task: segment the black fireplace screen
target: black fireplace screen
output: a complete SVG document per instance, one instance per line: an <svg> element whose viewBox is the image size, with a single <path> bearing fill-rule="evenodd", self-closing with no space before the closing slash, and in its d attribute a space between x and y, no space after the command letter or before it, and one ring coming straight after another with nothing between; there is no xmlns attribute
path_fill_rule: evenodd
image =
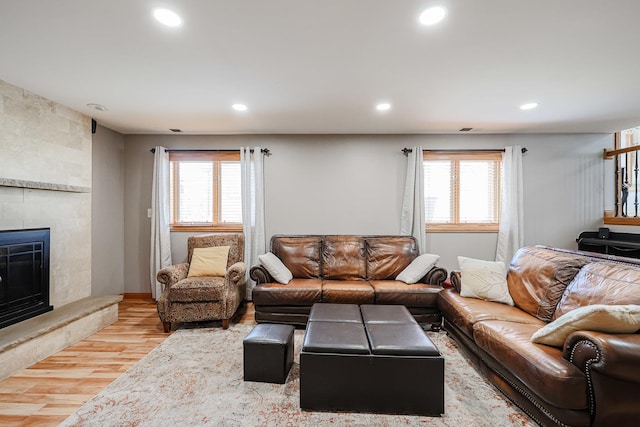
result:
<svg viewBox="0 0 640 427"><path fill-rule="evenodd" d="M49 311L53 309L49 304L49 253L50 229L31 229L33 230L0 231L0 328L5 327Z"/></svg>

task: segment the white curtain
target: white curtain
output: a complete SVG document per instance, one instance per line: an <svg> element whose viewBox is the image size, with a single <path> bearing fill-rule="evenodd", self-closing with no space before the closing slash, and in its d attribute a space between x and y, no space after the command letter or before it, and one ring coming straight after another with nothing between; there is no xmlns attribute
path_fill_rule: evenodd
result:
<svg viewBox="0 0 640 427"><path fill-rule="evenodd" d="M255 284L249 277L249 269L258 263L258 256L266 252L265 218L264 213L265 209L264 190L264 154L260 147L250 148L242 146L241 153L242 214L245 242L244 261L247 268L247 298L251 300L252 291Z"/></svg>
<svg viewBox="0 0 640 427"><path fill-rule="evenodd" d="M170 178L169 155L164 147L156 146L154 156L154 163L152 183L151 225L150 254L150 277L151 289L153 298L157 300L160 296L162 292L162 284L156 280L156 275L159 270L172 264L171 254L170 231Z"/></svg>
<svg viewBox="0 0 640 427"><path fill-rule="evenodd" d="M420 253L426 253L425 213L424 182L423 149L419 147L413 147L407 156L407 164L406 179L401 216L401 235L410 235L415 237L418 243L418 248Z"/></svg>
<svg viewBox="0 0 640 427"><path fill-rule="evenodd" d="M522 150L520 146L505 147L502 165L502 188L501 211L496 256L496 261L502 261L508 266L514 253L523 246L524 241L523 222L523 187L522 164Z"/></svg>

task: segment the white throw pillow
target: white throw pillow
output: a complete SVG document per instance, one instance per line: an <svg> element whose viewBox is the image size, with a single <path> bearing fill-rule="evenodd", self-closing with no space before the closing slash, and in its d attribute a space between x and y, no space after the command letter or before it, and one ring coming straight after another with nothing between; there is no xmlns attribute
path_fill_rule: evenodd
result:
<svg viewBox="0 0 640 427"><path fill-rule="evenodd" d="M280 259L271 252L266 253L258 256L260 262L274 279L278 282L284 284L288 284L292 280L293 276L290 270L284 265Z"/></svg>
<svg viewBox="0 0 640 427"><path fill-rule="evenodd" d="M461 286L460 295L464 297L468 297L492 301L514 306L514 302L509 293L506 275L506 268L504 262L496 262L480 260L459 256L458 261L461 272Z"/></svg>
<svg viewBox="0 0 640 427"><path fill-rule="evenodd" d="M554 321L546 325L533 334L531 338L532 342L553 346L562 347L567 337L572 333L579 330L585 330L612 333L634 333L640 329L640 305L610 305L596 304L575 309L563 315Z"/></svg>
<svg viewBox="0 0 640 427"><path fill-rule="evenodd" d="M396 280L404 282L408 284L413 284L425 276L427 272L433 268L440 258L440 255L428 254L423 254L414 259L403 271L397 275Z"/></svg>

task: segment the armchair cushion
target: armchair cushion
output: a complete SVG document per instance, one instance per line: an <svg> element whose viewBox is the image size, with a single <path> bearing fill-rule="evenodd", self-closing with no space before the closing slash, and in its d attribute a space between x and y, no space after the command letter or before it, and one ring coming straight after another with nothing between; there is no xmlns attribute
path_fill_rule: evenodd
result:
<svg viewBox="0 0 640 427"><path fill-rule="evenodd" d="M189 270L188 277L204 277L208 276L213 277L224 277L226 273L227 263L230 246L215 246L217 247L199 248L194 248Z"/></svg>
<svg viewBox="0 0 640 427"><path fill-rule="evenodd" d="M172 302L190 302L219 301L224 300L226 293L225 277L220 277L202 276L183 279L171 287L168 292L168 299Z"/></svg>

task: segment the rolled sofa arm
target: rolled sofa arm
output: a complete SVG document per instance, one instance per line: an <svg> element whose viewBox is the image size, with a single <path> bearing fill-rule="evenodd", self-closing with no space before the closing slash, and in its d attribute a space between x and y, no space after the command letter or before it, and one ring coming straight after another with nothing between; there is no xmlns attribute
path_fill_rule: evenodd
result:
<svg viewBox="0 0 640 427"><path fill-rule="evenodd" d="M246 267L244 262L237 262L232 265L227 269L226 273L226 277L230 284L235 287L244 285L245 283Z"/></svg>
<svg viewBox="0 0 640 427"><path fill-rule="evenodd" d="M450 281L454 289L460 292L461 288L461 272L459 271L452 271L450 274Z"/></svg>
<svg viewBox="0 0 640 427"><path fill-rule="evenodd" d="M638 383L640 392L640 334L610 334L601 332L585 331L579 331L571 334L566 340L563 353L563 357L577 366L584 372L591 370L615 378Z"/></svg>
<svg viewBox="0 0 640 427"><path fill-rule="evenodd" d="M566 340L563 351L563 357L579 368L587 376L590 411L593 417L593 425L611 425L612 420L617 425L634 424L640 416L640 407L637 403L640 392L640 334L612 334L589 331L580 331L572 333Z"/></svg>
<svg viewBox="0 0 640 427"><path fill-rule="evenodd" d="M448 274L447 270L441 267L433 267L424 277L421 281L422 282L427 284L434 285L442 287L443 283L446 279Z"/></svg>
<svg viewBox="0 0 640 427"><path fill-rule="evenodd" d="M177 264L166 267L158 271L157 276L156 275L158 281L163 284L165 288L168 288L174 285L174 284L187 277L189 267L189 263L180 263L182 264Z"/></svg>
<svg viewBox="0 0 640 427"><path fill-rule="evenodd" d="M274 281L273 279L266 269L261 265L256 265L250 268L250 278L257 282L255 283L258 285L266 283L270 283Z"/></svg>

